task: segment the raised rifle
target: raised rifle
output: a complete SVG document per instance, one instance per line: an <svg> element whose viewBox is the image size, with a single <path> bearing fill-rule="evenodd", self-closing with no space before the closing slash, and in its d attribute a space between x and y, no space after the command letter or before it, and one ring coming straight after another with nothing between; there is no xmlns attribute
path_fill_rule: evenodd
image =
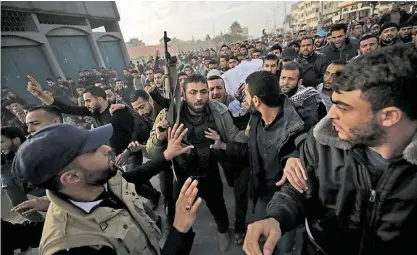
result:
<svg viewBox="0 0 417 255"><path fill-rule="evenodd" d="M181 105L181 88L178 79L176 64L177 66L177 60L176 56L171 56L168 49L168 44L171 40L167 35L167 31L164 31L164 35L163 40L164 40L165 60L165 77L164 81L165 88L168 88L169 102L169 106L166 117L168 122L170 126L173 126L174 124L179 122L179 117Z"/></svg>

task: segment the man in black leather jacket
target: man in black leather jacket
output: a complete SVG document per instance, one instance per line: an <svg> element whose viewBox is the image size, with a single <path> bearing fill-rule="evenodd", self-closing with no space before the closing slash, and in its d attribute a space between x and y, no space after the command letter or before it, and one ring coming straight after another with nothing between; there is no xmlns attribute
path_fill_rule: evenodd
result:
<svg viewBox="0 0 417 255"><path fill-rule="evenodd" d="M249 225L244 247L245 252L250 255L259 254L260 250L257 240L262 234L268 238L264 247L264 254L271 254L282 233L289 231L301 224L306 223L306 236L304 240L303 254L380 254L417 254L417 246L414 236L417 219L417 192L415 188L417 181L417 102L415 98L417 91L417 53L408 47L399 45L386 48L366 55L347 65L345 70L335 76L333 105L328 114L328 118L323 119L308 136L301 150L301 162L305 172L308 188L306 192L300 193L287 183L276 193L268 206L266 219Z"/></svg>

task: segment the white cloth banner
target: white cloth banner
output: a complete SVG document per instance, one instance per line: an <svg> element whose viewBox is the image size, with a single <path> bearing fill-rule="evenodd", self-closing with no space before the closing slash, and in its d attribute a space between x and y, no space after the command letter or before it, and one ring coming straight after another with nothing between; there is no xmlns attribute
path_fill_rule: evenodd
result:
<svg viewBox="0 0 417 255"><path fill-rule="evenodd" d="M227 93L231 95L235 95L236 92L241 84L244 83L247 77L254 72L262 70L263 62L261 59L255 59L251 61L242 61L239 65L232 69L227 71L221 76L225 82L225 86Z"/></svg>

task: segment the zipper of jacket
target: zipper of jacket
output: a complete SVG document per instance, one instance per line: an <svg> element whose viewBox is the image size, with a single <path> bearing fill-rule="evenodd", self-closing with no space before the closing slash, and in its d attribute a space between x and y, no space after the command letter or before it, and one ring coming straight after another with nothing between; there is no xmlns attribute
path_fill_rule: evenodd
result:
<svg viewBox="0 0 417 255"><path fill-rule="evenodd" d="M379 180L374 190L372 185L371 179L367 171L363 171L365 179L365 184L369 190L369 197L367 207L367 215L366 219L368 219L368 223L364 231L363 237L361 243L360 249L358 254L365 254L362 252L369 252L369 250L362 251L365 243L364 242L372 245L372 250L375 244L372 241L374 233L375 223L379 207L378 195L377 191L382 189L390 178L391 173L391 169L387 169L382 175ZM362 167L367 168L364 164L361 164Z"/></svg>

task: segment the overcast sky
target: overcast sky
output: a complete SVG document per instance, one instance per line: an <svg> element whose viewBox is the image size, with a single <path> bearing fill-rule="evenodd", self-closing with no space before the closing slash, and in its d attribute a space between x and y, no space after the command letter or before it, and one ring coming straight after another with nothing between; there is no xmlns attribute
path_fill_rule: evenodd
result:
<svg viewBox="0 0 417 255"><path fill-rule="evenodd" d="M230 26L234 21L238 21L242 27L248 27L249 35L257 37L261 35L263 29L269 30L273 28L274 24L274 9L277 27L281 27L284 19L284 2L267 2L249 1L245 2L221 1L203 1L199 2L189 1L126 1L116 0L120 16L120 25L125 41L127 41L131 38L136 37L142 40L148 45L157 44L159 39L163 37L163 31L166 30L170 38L175 37L185 40L189 40L194 36L195 39L204 39L208 33L211 37L214 33L218 34L227 32ZM287 1L287 14L289 14L292 2Z"/></svg>

